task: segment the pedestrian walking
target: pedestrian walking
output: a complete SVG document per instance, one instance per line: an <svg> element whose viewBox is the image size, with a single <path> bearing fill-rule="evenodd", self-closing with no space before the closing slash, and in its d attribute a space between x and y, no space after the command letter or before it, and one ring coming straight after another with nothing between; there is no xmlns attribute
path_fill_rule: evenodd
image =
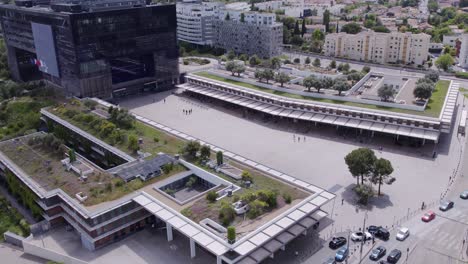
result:
<svg viewBox="0 0 468 264"><path fill-rule="evenodd" d="M163 101L164 101L165 104L166 100L165 97Z"/></svg>
<svg viewBox="0 0 468 264"><path fill-rule="evenodd" d="M306 137L304 135L304 143L306 141Z"/></svg>
<svg viewBox="0 0 468 264"><path fill-rule="evenodd" d="M298 142L300 142L300 137L298 137Z"/></svg>
<svg viewBox="0 0 468 264"><path fill-rule="evenodd" d="M183 109L183 113L185 114L185 109Z"/></svg>
<svg viewBox="0 0 468 264"><path fill-rule="evenodd" d="M341 203L342 201L342 205L344 205L344 199L342 199Z"/></svg>

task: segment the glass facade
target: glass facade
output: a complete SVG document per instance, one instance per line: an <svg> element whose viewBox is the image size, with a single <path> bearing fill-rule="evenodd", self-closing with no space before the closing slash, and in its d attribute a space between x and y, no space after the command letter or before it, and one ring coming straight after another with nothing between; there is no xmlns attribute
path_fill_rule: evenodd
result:
<svg viewBox="0 0 468 264"><path fill-rule="evenodd" d="M135 7L128 7L117 10L109 10L74 13L55 12L47 8L41 7L34 7L28 8L11 5L0 6L0 17L5 36L7 46L9 63L13 78L17 80L26 81L42 77L52 84L65 90L66 94L75 96L109 98L114 96L138 93L144 89L165 90L173 87L178 78L178 51L176 35L176 18L175 5L154 5ZM37 57L34 39L31 27L31 23L50 25L52 29L56 52L59 71L59 78L43 72L38 72L34 61Z"/></svg>

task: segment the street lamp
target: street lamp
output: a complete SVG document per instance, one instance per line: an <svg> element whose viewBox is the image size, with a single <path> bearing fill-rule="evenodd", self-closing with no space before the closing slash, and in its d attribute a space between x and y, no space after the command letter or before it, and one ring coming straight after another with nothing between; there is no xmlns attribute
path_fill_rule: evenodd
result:
<svg viewBox="0 0 468 264"><path fill-rule="evenodd" d="M367 216L367 212L366 210L364 217L363 223L363 227L362 232L363 236L361 240L360 254L359 263L363 262L362 261L362 258L363 248L366 238L365 228L366 222L368 215Z"/></svg>

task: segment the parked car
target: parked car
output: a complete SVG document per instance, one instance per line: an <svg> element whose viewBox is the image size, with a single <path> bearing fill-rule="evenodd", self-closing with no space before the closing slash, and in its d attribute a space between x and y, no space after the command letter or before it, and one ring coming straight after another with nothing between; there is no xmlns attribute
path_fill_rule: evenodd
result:
<svg viewBox="0 0 468 264"><path fill-rule="evenodd" d="M367 227L367 231L372 234L374 235L377 231L379 227L374 225L370 225Z"/></svg>
<svg viewBox="0 0 468 264"><path fill-rule="evenodd" d="M454 204L454 202L452 201L444 201L440 203L439 209L442 211L448 211L449 209L453 208Z"/></svg>
<svg viewBox="0 0 468 264"><path fill-rule="evenodd" d="M374 235L374 236L383 240L388 240L390 236L390 232L386 229L382 227L379 227Z"/></svg>
<svg viewBox="0 0 468 264"><path fill-rule="evenodd" d="M378 260L383 257L386 253L386 251L385 247L381 246L376 247L378 248L373 249L369 257L370 259L375 261Z"/></svg>
<svg viewBox="0 0 468 264"><path fill-rule="evenodd" d="M324 262L322 263L325 264L336 264L335 258L331 257Z"/></svg>
<svg viewBox="0 0 468 264"><path fill-rule="evenodd" d="M332 249L336 249L343 246L347 243L347 239L343 237L333 237L331 241L329 243L329 247Z"/></svg>
<svg viewBox="0 0 468 264"><path fill-rule="evenodd" d="M366 231L367 232L362 232L358 231L360 232L355 232L351 234L351 240L356 242L358 241L367 240L371 240L373 237L374 236L370 233ZM364 238L365 236L365 240Z"/></svg>
<svg viewBox="0 0 468 264"><path fill-rule="evenodd" d="M393 249L389 254L387 258L387 262L392 263L397 263L400 258L401 258L402 253L401 251L397 249Z"/></svg>
<svg viewBox="0 0 468 264"><path fill-rule="evenodd" d="M464 199L468 199L468 190L463 191L460 195L460 198Z"/></svg>
<svg viewBox="0 0 468 264"><path fill-rule="evenodd" d="M405 227L401 227L398 231L396 235L396 239L400 241L402 241L406 239L409 235L410 233L409 229Z"/></svg>
<svg viewBox="0 0 468 264"><path fill-rule="evenodd" d="M432 221L435 217L436 216L434 212L433 211L429 211L425 213L422 217L422 221L424 222L428 222Z"/></svg>
<svg viewBox="0 0 468 264"><path fill-rule="evenodd" d="M338 262L342 262L348 257L349 251L347 246L345 246L341 248L336 252L335 259Z"/></svg>

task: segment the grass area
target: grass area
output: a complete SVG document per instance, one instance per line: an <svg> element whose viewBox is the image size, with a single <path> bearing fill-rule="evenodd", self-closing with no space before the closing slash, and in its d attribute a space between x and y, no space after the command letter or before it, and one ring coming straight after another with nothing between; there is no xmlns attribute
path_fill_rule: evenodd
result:
<svg viewBox="0 0 468 264"><path fill-rule="evenodd" d="M180 149L183 147L184 143L181 139L167 134L161 131L148 126L140 122L134 122L134 127L127 129L123 128L119 128L119 131L122 132L127 139L133 135L143 140L143 144L140 144L140 151L150 153L154 155L160 152L162 152L173 155L179 153ZM125 140L118 142L112 142L108 134L102 134L99 130L92 127L89 122L83 121L78 121L65 115L64 112L65 109L73 109L82 113L87 112L82 106L68 104L68 105L48 110L56 115L74 125L109 144L114 146L131 155L135 156L135 152L133 150L129 149L128 142ZM96 118L101 118L100 116L90 113Z"/></svg>
<svg viewBox="0 0 468 264"><path fill-rule="evenodd" d="M38 97L34 98L30 97L19 97L14 100L5 100L0 105L0 139L5 140L33 132L39 127L40 121L40 109L47 106L53 105L55 103L52 99L44 97Z"/></svg>
<svg viewBox="0 0 468 264"><path fill-rule="evenodd" d="M443 106L445 96L447 93L450 81L442 80L437 83L436 88L425 111L416 111L390 107L386 107L368 104L357 103L337 100L317 98L299 95L296 94L278 91L243 82L232 80L227 78L221 77L205 72L199 72L193 74L200 76L227 83L276 95L296 99L310 100L319 102L343 105L378 110L388 111L407 114L411 114L432 117L438 117Z"/></svg>
<svg viewBox="0 0 468 264"><path fill-rule="evenodd" d="M7 231L9 231L18 235L25 237L29 236L30 232L29 226L25 219L23 219L22 215L18 213L16 209L13 207L11 205L4 197L0 196L0 235ZM0 241L3 241L4 239L3 235L0 236Z"/></svg>

